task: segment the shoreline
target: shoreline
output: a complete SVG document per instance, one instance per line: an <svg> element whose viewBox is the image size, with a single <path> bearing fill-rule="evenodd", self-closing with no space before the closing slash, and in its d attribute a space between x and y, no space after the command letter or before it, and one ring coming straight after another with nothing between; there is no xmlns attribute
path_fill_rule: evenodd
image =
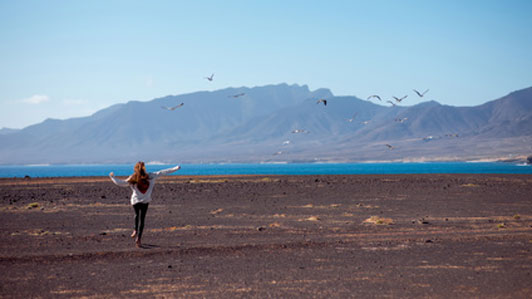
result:
<svg viewBox="0 0 532 299"><path fill-rule="evenodd" d="M483 176L487 177L508 176L516 176L531 177L532 174L526 173L407 173L375 174L369 174L279 174L215 174L201 175L173 174L167 175L159 178L158 181L169 182L186 182L193 183L199 180L205 180L220 183L220 180L227 179L237 180L239 179L262 178L269 178L278 179L294 177L331 177L335 178L348 177L360 177L373 178L394 177L398 178L405 177L418 177L422 178L433 177L468 177ZM98 182L96 183L106 182L110 182L109 176L56 176L54 177L31 177L27 178L21 177L0 177L0 186L4 186L12 184L57 184L61 182L77 183ZM127 178L127 175L116 175L116 177L123 178Z"/></svg>
<svg viewBox="0 0 532 299"><path fill-rule="evenodd" d="M448 157L427 157L409 158L386 160L304 160L278 161L216 161L203 163L185 162L176 162L150 161L146 162L146 166L160 166L180 164L187 165L281 165L292 164L296 165L301 164L375 164L398 163L480 163L484 162L491 163L527 163L529 157L532 157L532 155L506 155L504 156L460 158L454 156ZM38 167L61 166L82 166L86 167L108 165L127 165L136 163L134 162L110 162L108 163L40 163L18 164L0 164L0 167Z"/></svg>

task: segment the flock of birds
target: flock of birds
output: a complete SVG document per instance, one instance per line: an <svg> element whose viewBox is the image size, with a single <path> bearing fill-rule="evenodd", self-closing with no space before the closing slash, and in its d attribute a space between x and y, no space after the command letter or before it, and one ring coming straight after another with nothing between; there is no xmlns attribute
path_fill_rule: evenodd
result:
<svg viewBox="0 0 532 299"><path fill-rule="evenodd" d="M400 103L408 97L408 95L405 95L401 97L392 96L392 99L385 101L395 107L399 103ZM185 105L184 103L180 103L175 106L169 107L165 106L161 106L161 108L169 111L173 111ZM293 134L308 134L311 132L303 129L295 129L290 132ZM421 92L415 89L412 89L418 97L423 98L429 91L429 89L424 90L426 91ZM378 94L373 94L366 99L369 100L375 99L383 103L383 99ZM316 102L316 104L322 104L327 107L327 99L323 98L319 98ZM237 98L245 96L245 93L237 93L239 94L228 95L229 98ZM403 118L395 118L395 122L404 123L409 119L406 117ZM203 78L211 83L214 79L214 72L209 76ZM434 136L428 136L423 138L423 141L430 141L436 139ZM356 112L352 117L346 120L351 123L354 122L357 116ZM396 149L396 147L388 143L384 145L390 150ZM290 145L292 143L290 140L286 140L281 144L284 146ZM445 134L445 137L459 137L458 134ZM278 151L272 155L280 155L284 153L283 151ZM367 120L360 123L366 125L370 122Z"/></svg>
<svg viewBox="0 0 532 299"><path fill-rule="evenodd" d="M182 103L178 104L178 105L170 107L165 106L161 106L161 108L166 110L173 111L185 105ZM230 95L227 97L233 98L237 98L241 97L245 95L245 93L237 93L239 94ZM213 73L209 76L203 78L211 82L213 81L214 77L214 73Z"/></svg>
<svg viewBox="0 0 532 299"><path fill-rule="evenodd" d="M395 103L400 103L408 97L408 95L404 96L400 98L395 96L392 96L393 100L395 100L395 102L391 100L387 100L387 104L388 103L395 107L397 104ZM413 89L413 90L418 97L423 98L428 91L429 93L429 89L424 90L426 91L421 92L415 89ZM368 97L367 100L376 99L382 102L382 98L378 95L377 94L373 94ZM407 121L409 119L406 117L402 118L395 118L395 122L403 123ZM437 137L431 136L427 136L421 139L424 141L429 141L437 139ZM445 137L459 137L459 135L457 134L445 134ZM385 145L388 149L392 150L396 147L389 144L385 144ZM367 124L367 121L363 123Z"/></svg>

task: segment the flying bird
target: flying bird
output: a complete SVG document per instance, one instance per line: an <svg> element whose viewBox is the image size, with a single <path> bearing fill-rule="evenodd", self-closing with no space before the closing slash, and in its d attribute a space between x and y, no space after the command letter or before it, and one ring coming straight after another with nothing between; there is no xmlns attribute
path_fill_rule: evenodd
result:
<svg viewBox="0 0 532 299"><path fill-rule="evenodd" d="M421 93L415 89L412 90L420 97L422 97L430 90L428 89L426 90L422 93Z"/></svg>
<svg viewBox="0 0 532 299"><path fill-rule="evenodd" d="M180 107L181 107L185 104L183 103L181 103L177 105L172 107L161 106L161 108L171 111L173 111Z"/></svg>
<svg viewBox="0 0 532 299"><path fill-rule="evenodd" d="M386 146L391 150L393 150L395 147L389 144L385 144L385 146Z"/></svg>
<svg viewBox="0 0 532 299"><path fill-rule="evenodd" d="M241 93L237 94L228 96L229 97L237 98L245 95L245 93Z"/></svg>
<svg viewBox="0 0 532 299"><path fill-rule="evenodd" d="M298 133L303 133L308 134L309 132L305 130L301 129L294 129L291 133L297 134Z"/></svg>
<svg viewBox="0 0 532 299"><path fill-rule="evenodd" d="M395 107L397 105L395 103L390 100L386 101L391 104L391 105Z"/></svg>
<svg viewBox="0 0 532 299"><path fill-rule="evenodd" d="M289 140L285 140L287 141L283 141L282 145L288 145L292 142Z"/></svg>
<svg viewBox="0 0 532 299"><path fill-rule="evenodd" d="M213 74L212 73L210 77L204 77L204 79L207 79L209 81L213 81L214 73Z"/></svg>
<svg viewBox="0 0 532 299"><path fill-rule="evenodd" d="M366 99L369 100L372 98L376 98L380 101L382 101L381 97L378 95L371 95Z"/></svg>
<svg viewBox="0 0 532 299"><path fill-rule="evenodd" d="M318 99L316 103L318 104L323 103L325 107L327 104L327 100L323 99Z"/></svg>
<svg viewBox="0 0 532 299"><path fill-rule="evenodd" d="M393 97L396 101L400 103L401 101L408 97L408 95L403 96L402 98L400 98L393 96Z"/></svg>
<svg viewBox="0 0 532 299"><path fill-rule="evenodd" d="M361 123L361 124L366 125L371 121L364 121L362 122Z"/></svg>
<svg viewBox="0 0 532 299"><path fill-rule="evenodd" d="M402 123L407 120L409 119L406 117L404 118L395 118L395 121L398 122Z"/></svg>
<svg viewBox="0 0 532 299"><path fill-rule="evenodd" d="M352 118L346 120L351 123L352 122L353 122L357 115L357 113L355 113L352 117Z"/></svg>

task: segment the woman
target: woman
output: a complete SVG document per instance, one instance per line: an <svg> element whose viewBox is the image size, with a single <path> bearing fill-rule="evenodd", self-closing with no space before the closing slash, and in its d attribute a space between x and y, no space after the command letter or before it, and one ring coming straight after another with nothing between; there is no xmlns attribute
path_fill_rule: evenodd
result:
<svg viewBox="0 0 532 299"><path fill-rule="evenodd" d="M180 169L179 165L172 168L166 169L151 173L147 173L144 162L137 162L134 168L134 173L124 181L115 177L113 171L109 175L112 181L117 185L123 187L130 187L132 191L131 200L131 205L133 206L135 213L135 229L130 237L136 238L136 246L140 248L142 246L141 239L144 226L144 222L149 203L152 200L151 195L155 181L159 176L172 173Z"/></svg>

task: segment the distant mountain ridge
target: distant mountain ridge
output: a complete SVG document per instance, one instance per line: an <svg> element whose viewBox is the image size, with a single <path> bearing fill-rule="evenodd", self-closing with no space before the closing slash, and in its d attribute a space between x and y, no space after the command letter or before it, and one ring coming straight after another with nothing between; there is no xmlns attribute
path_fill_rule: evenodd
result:
<svg viewBox="0 0 532 299"><path fill-rule="evenodd" d="M23 129L0 134L0 164L71 163L129 163L141 160L149 161L201 163L210 162L256 162L351 161L460 160L523 156L532 153L532 88L515 91L502 98L475 107L454 107L431 101L411 106L386 107L350 96L335 97L328 89L309 90L308 86L279 84L251 88L245 87L199 92L158 98L145 102L133 101L108 107L86 117L63 120L50 119ZM171 107L180 103L185 104L174 111L165 110L161 106ZM320 98L327 98L327 106L315 102ZM292 133L298 129L303 133Z"/></svg>

